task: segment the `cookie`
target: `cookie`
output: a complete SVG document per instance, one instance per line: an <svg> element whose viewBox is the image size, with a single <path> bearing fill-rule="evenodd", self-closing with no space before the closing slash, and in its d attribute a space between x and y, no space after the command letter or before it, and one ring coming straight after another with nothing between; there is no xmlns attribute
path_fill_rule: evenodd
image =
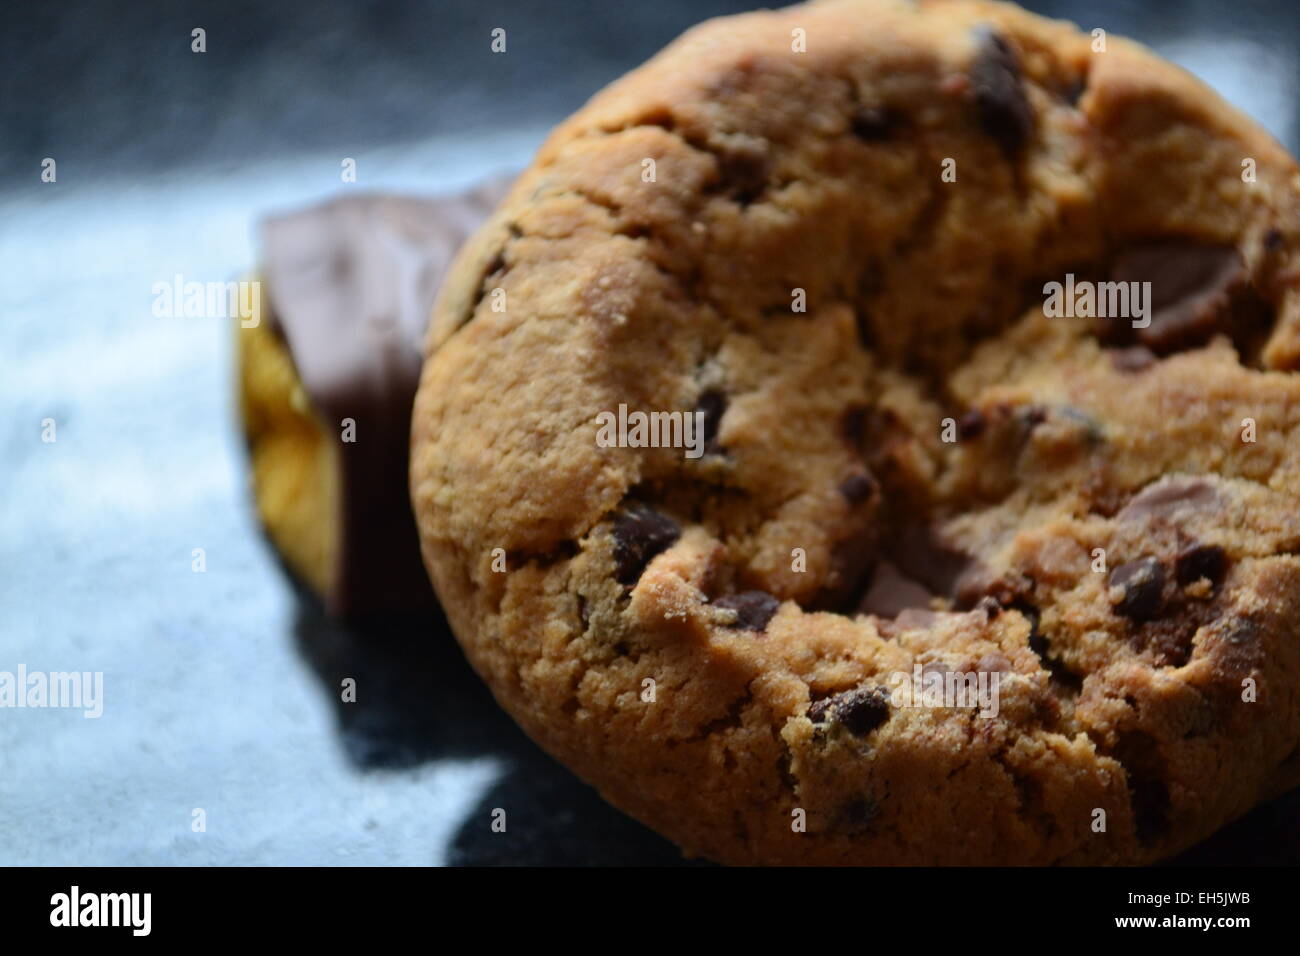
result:
<svg viewBox="0 0 1300 956"><path fill-rule="evenodd" d="M263 525L290 569L339 614L354 616L426 606L434 600L421 563L407 491L410 410L422 360L424 336L436 291L458 246L483 221L505 187L495 181L462 195L431 199L372 194L337 199L300 211L268 218L262 226L263 268L267 321L238 329L240 411L249 448L255 499Z"/></svg>
<svg viewBox="0 0 1300 956"><path fill-rule="evenodd" d="M1133 42L1092 36L1001 3L837 0L707 22L601 93L553 133L505 201L458 257L437 304L413 420L411 488L425 561L467 657L517 723L610 801L697 854L736 864L1133 864L1166 858L1300 779L1300 375L1300 171L1275 141L1196 80Z"/></svg>

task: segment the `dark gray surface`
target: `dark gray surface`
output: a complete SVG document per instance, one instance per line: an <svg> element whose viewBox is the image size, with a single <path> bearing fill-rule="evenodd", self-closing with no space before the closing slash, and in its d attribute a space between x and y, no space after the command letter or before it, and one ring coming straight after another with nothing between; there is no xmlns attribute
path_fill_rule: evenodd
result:
<svg viewBox="0 0 1300 956"><path fill-rule="evenodd" d="M96 721L67 710L0 710L0 863L677 863L673 847L617 813L534 748L495 707L437 621L391 621L356 632L328 621L291 587L255 528L231 396L231 323L218 319L154 318L151 285L179 273L202 282L237 277L252 263L251 226L262 213L338 192L339 157L357 157L362 187L434 192L524 164L548 126L694 21L739 3L325 4L295 3L6 5L0 39L0 298L0 668L103 671L106 712ZM1290 3L1035 3L1036 9L1138 37L1198 72L1296 149L1299 22ZM1295 862L1300 856L1300 797L1294 795L1255 813L1187 856L1194 862ZM486 32L498 24L509 29L510 53L489 59ZM189 28L209 28L209 54L189 53ZM38 183L42 157L59 159L59 183ZM336 703L342 677L358 679L357 704ZM507 810L507 834L490 833L489 813ZM207 811L207 833L191 832L192 809ZM41 442L43 418L56 419L58 441ZM206 549L207 572L190 570L194 547Z"/></svg>
<svg viewBox="0 0 1300 956"><path fill-rule="evenodd" d="M0 190L33 187L38 159L53 155L76 177L136 178L163 170L215 166L235 169L251 162L320 151L349 155L387 144L420 142L430 137L483 134L554 122L580 106L595 90L653 54L688 26L709 17L754 8L748 0L514 0L332 2L327 0L171 0L165 3L83 0L71 3L5 4L0 18L0 171ZM1034 0L1023 5L1037 12L1139 39L1190 68L1254 115L1294 150L1300 133L1296 52L1300 47L1300 18L1293 0ZM490 29L507 29L508 54L493 55L487 44ZM207 30L208 53L190 53L190 30Z"/></svg>

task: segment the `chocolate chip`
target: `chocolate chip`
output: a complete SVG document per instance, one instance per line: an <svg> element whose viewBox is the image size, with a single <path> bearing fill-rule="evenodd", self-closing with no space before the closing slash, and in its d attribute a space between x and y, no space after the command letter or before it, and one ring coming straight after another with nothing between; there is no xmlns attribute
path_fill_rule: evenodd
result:
<svg viewBox="0 0 1300 956"><path fill-rule="evenodd" d="M672 519L641 504L633 504L613 519L614 557L616 568L616 579L621 583L628 586L635 584L653 557L670 547L680 535L680 528Z"/></svg>
<svg viewBox="0 0 1300 956"><path fill-rule="evenodd" d="M896 123L896 117L888 110L882 107L858 107L850 118L850 128L855 136L867 142L877 142L888 138Z"/></svg>
<svg viewBox="0 0 1300 956"><path fill-rule="evenodd" d="M875 495L879 486L872 476L866 473L860 472L848 476L839 484L839 491L850 504L857 505L869 499Z"/></svg>
<svg viewBox="0 0 1300 956"><path fill-rule="evenodd" d="M974 439L984 432L987 422L982 412L977 409L971 409L962 415L957 424L958 437L963 441Z"/></svg>
<svg viewBox="0 0 1300 956"><path fill-rule="evenodd" d="M1143 371L1155 364L1157 360L1155 353L1142 344L1129 347L1112 349L1108 350L1112 365L1118 372L1133 374Z"/></svg>
<svg viewBox="0 0 1300 956"><path fill-rule="evenodd" d="M842 807L840 811L838 823L840 827L851 832L859 832L869 827L879 814L879 808L876 802L869 798L860 798L852 801Z"/></svg>
<svg viewBox="0 0 1300 956"><path fill-rule="evenodd" d="M717 153L720 175L720 187L741 205L746 206L755 201L766 189L770 164L763 147L756 145L730 149Z"/></svg>
<svg viewBox="0 0 1300 956"><path fill-rule="evenodd" d="M1109 576L1110 587L1122 589L1122 594L1115 604L1114 611L1136 622L1151 620L1160 612L1166 575L1164 567L1160 561L1153 557L1146 557L1124 563L1115 568Z"/></svg>
<svg viewBox="0 0 1300 956"><path fill-rule="evenodd" d="M1252 618L1230 616L1212 621L1206 632L1203 647L1212 658L1217 670L1226 675L1246 675L1261 665L1264 653L1264 624ZM1240 701L1236 694L1231 694L1232 705L1234 709Z"/></svg>
<svg viewBox="0 0 1300 956"><path fill-rule="evenodd" d="M814 703L808 711L809 719L815 723L822 723L832 718L856 736L865 736L885 722L890 717L889 693L881 688L860 687Z"/></svg>
<svg viewBox="0 0 1300 956"><path fill-rule="evenodd" d="M1034 123L1034 116L1021 82L1021 71L1018 57L1005 39L988 27L979 27L975 34L979 49L970 71L970 78L980 124L986 134L993 137L1009 155L1018 152L1030 138Z"/></svg>
<svg viewBox="0 0 1300 956"><path fill-rule="evenodd" d="M726 396L718 390L708 390L701 394L697 402L696 411L704 413L703 424L703 435L705 451L710 454L717 454L723 450L717 442L717 437L720 423L727 406Z"/></svg>
<svg viewBox="0 0 1300 956"><path fill-rule="evenodd" d="M761 632L765 631L768 623L780 607L780 600L765 591L751 590L721 597L712 602L713 606L737 611L736 621L728 626L732 628Z"/></svg>
<svg viewBox="0 0 1300 956"><path fill-rule="evenodd" d="M1203 578L1209 579L1212 585L1218 586L1226 569L1226 553L1221 546L1209 544L1192 544L1180 551L1175 559L1175 575L1179 585L1184 586L1191 584Z"/></svg>
<svg viewBox="0 0 1300 956"><path fill-rule="evenodd" d="M868 412L866 405L856 404L846 408L841 419L840 428L840 433L847 444L856 449L861 447L865 436Z"/></svg>
<svg viewBox="0 0 1300 956"><path fill-rule="evenodd" d="M834 702L834 697L817 700L812 702L807 712L808 719L813 723L823 723L827 721L829 715Z"/></svg>
<svg viewBox="0 0 1300 956"><path fill-rule="evenodd" d="M1269 230L1265 235L1264 240L1264 246L1268 252L1277 252L1282 248L1284 237L1280 230L1274 228Z"/></svg>
<svg viewBox="0 0 1300 956"><path fill-rule="evenodd" d="M1203 244L1177 239L1152 242L1133 246L1123 251L1112 264L1111 279L1116 282L1150 282L1148 327L1134 329L1138 342L1161 354L1202 344L1228 324L1234 295L1244 287L1248 276L1244 262L1235 247Z"/></svg>
<svg viewBox="0 0 1300 956"><path fill-rule="evenodd" d="M865 736L883 724L890 716L889 698L887 692L879 688L859 688L842 695L836 707L836 719L856 736Z"/></svg>

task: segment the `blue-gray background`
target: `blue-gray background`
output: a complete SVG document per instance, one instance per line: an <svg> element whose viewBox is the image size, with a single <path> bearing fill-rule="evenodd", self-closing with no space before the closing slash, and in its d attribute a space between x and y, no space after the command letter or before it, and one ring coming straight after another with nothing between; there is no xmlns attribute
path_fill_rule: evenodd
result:
<svg viewBox="0 0 1300 956"><path fill-rule="evenodd" d="M0 670L104 671L106 713L97 721L63 710L0 710L0 864L677 863L676 849L614 811L530 744L494 706L435 621L398 622L360 634L333 625L289 583L257 531L233 409L230 322L152 316L152 285L179 275L204 282L238 277L254 263L253 227L259 215L337 193L341 157L356 157L360 187L434 193L523 166L549 127L700 18L747 8L746 2L556 0L552 2L181 2L5 4L0 28ZM1300 21L1293 1L1057 2L1028 4L1030 9L1136 37L1202 76L1295 151L1300 143ZM1300 858L1300 799L1293 796L1262 808L1183 858L1190 862L1294 862ZM335 704L340 679L358 679L358 703ZM488 815L499 806L509 814L506 834L491 834ZM507 29L508 54L489 53L489 32ZM44 157L57 160L58 183L39 182ZM207 53L190 52L192 28L207 30ZM204 548L208 571L192 573L191 552ZM191 832L193 809L207 812L207 832ZM56 420L57 442L40 441L45 418Z"/></svg>

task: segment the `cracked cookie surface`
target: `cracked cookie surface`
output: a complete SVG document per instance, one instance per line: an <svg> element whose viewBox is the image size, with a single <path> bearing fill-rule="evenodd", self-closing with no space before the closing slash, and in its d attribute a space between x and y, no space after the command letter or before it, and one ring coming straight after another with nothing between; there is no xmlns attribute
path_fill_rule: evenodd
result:
<svg viewBox="0 0 1300 956"><path fill-rule="evenodd" d="M470 661L523 728L612 802L697 853L734 863L1138 863L1167 857L1300 778L1300 478L1300 254L1300 172L1276 143L1189 76L1118 37L1100 54L1076 28L997 3L836 0L706 23L603 92L554 133L492 219L462 251L438 300L413 421L412 495L428 571ZM1149 324L1044 316L1043 284L1065 278L1151 283ZM707 440L698 459L677 448L601 448L595 417L619 407L699 413ZM968 707L902 707L889 693L894 675L998 675L997 716Z"/></svg>

